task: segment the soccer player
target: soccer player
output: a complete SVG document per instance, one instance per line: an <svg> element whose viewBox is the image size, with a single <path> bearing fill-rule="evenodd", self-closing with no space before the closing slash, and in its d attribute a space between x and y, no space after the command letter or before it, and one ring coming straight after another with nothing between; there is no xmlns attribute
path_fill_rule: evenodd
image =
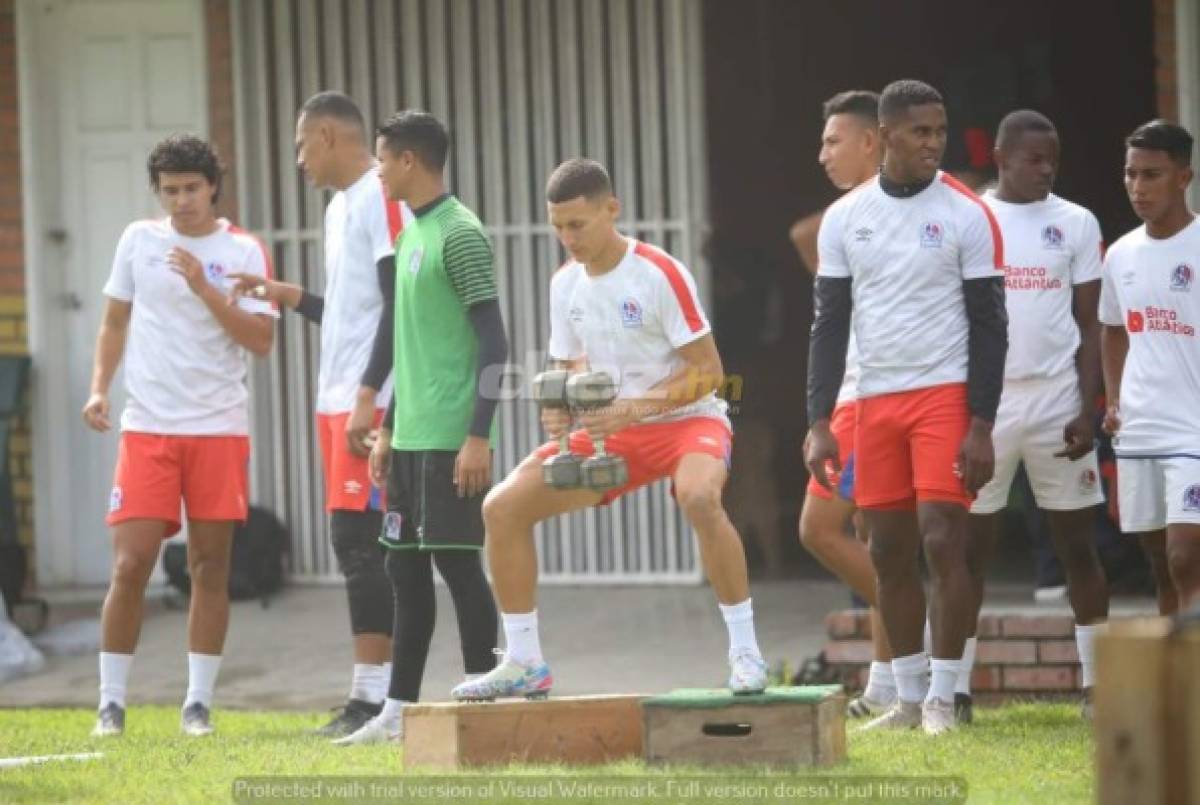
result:
<svg viewBox="0 0 1200 805"><path fill-rule="evenodd" d="M485 537L480 507L490 484L498 388L486 379L507 360L508 348L497 291L492 249L478 218L447 190L443 174L449 150L449 134L442 123L426 112L406 111L392 116L379 128L376 143L381 178L389 198L406 201L415 217L397 241L395 271L393 400L371 456L373 482L387 485L387 508L380 542L388 549L386 565L396 599L392 673L384 711L338 744L391 741L403 734L403 705L417 701L435 621L433 563L448 585L455 606L467 678L493 669L498 615L479 557Z"/></svg>
<svg viewBox="0 0 1200 805"><path fill-rule="evenodd" d="M871 607L874 658L864 694L850 702L846 711L852 717L876 716L894 703L896 692L890 664L892 657L876 604L876 576L866 544L865 530L857 539L848 539L845 533L853 515L853 466L857 373L857 353L852 333L847 353L845 375L831 419L831 431L837 441L842 472L829 475L831 489L810 478L799 524L801 543ZM879 136L878 93L866 91L846 91L826 101L822 110L825 122L818 159L833 185L847 192L875 177L882 161L882 144ZM818 259L817 235L824 212L808 216L792 226L791 237L807 270L816 275Z"/></svg>
<svg viewBox="0 0 1200 805"><path fill-rule="evenodd" d="M549 219L570 259L554 276L551 285L549 358L557 368L604 371L620 384L617 399L600 410L580 413L581 428L568 436L571 451L584 456L594 453L594 439L603 439L607 452L623 457L629 470L626 485L609 491L552 489L543 482L542 462L559 451L556 440L538 448L489 494L484 504L489 564L502 614L506 645L502 662L485 677L458 685L451 693L456 700L548 694L553 678L541 652L536 604L537 561L532 529L539 522L560 514L607 503L656 479L671 478L676 499L698 536L701 556L729 630L730 688L737 694L764 690L768 675L755 636L743 546L720 501L732 443L725 405L714 393L724 378L721 361L691 275L679 261L651 245L623 236L615 226L621 210L606 169L596 161L575 158L558 165L545 186ZM571 426L568 412L544 409L540 420L553 441Z"/></svg>
<svg viewBox="0 0 1200 805"><path fill-rule="evenodd" d="M90 396L81 413L86 424L98 433L111 429L109 387L123 356L128 400L121 417L121 438L107 518L115 548L112 575L102 614L99 713L93 736L119 735L124 731L127 681L141 626L145 587L156 562L162 541L181 529L181 500L188 515L188 567L192 586L188 624L188 687L180 719L186 735L199 736L211 733L210 712L229 617L228 574L234 524L246 518L249 447L245 349L264 357L272 347L275 311L265 300L243 299L234 306L227 301L231 272L269 276L269 263L261 243L214 214L221 172L216 153L208 143L191 135L174 135L155 145L148 158L149 182L168 217L131 223L119 239L110 278L104 288L106 303L97 339Z"/></svg>
<svg viewBox="0 0 1200 805"><path fill-rule="evenodd" d="M994 155L999 177L999 187L981 196L999 224L1005 248L1005 290L1009 338L1003 391L992 436L996 452L995 474L972 503L969 529L976 616L983 600L986 562L1003 525L998 512L1005 507L1018 465L1023 463L1038 507L1045 511L1055 551L1064 566L1069 596L1076 620L1075 635L1081 664L1084 714L1090 718L1095 636L1107 618L1108 590L1095 545L1095 507L1103 502L1095 444L1095 406L1100 393L1099 323L1096 316L1100 290L1102 235L1094 214L1050 192L1059 166L1060 142L1052 121L1036 111L1022 110L1009 113L999 124ZM971 705L969 679L974 661L976 637L967 639L955 696L959 720L970 720Z"/></svg>
<svg viewBox="0 0 1200 805"><path fill-rule="evenodd" d="M1112 434L1118 465L1118 496L1122 532L1141 534L1158 580L1159 608L1165 615L1200 601L1200 426L1194 413L1200 409L1200 341L1195 328L1200 327L1200 288L1194 287L1200 260L1200 224L1185 198L1192 177L1193 138L1183 127L1158 119L1136 129L1126 141L1125 184L1133 209L1144 224L1121 238L1109 249L1105 259L1100 304L1104 380L1108 405L1105 426Z"/></svg>
<svg viewBox="0 0 1200 805"><path fill-rule="evenodd" d="M960 182L938 170L946 145L947 117L940 93L923 82L905 80L891 83L880 97L880 124L886 152L880 176L836 202L827 212L820 228L815 320L810 343L808 468L827 487L826 462L841 470L837 441L829 423L842 381L852 313L860 360L855 448L855 495L869 532L870 550L878 578L878 602L894 657L897 703L866 727L923 728L934 735L954 726L953 691L974 608L966 556L966 520L971 498L992 476L993 454L990 433L1000 395L1006 347L1002 243L998 227L988 208ZM923 547L932 579L932 661L921 651L926 599L916 560Z"/></svg>
<svg viewBox="0 0 1200 805"><path fill-rule="evenodd" d="M314 187L334 190L324 215L325 295L315 296L298 285L254 277L240 279L238 291L250 291L297 312L322 327L315 426L323 459L326 510L330 517L331 540L347 592L354 657L353 677L347 702L330 722L315 731L319 736L340 737L353 733L381 710L390 675L393 599L378 538L382 523L381 499L369 480L367 432L381 422L391 392L386 385L391 360L382 360L368 366L379 325L390 305L395 268L393 243L411 214L404 204L387 200L369 145L364 117L353 100L341 92L325 91L310 97L300 109L295 136L297 163ZM390 357L391 329L384 327L384 358Z"/></svg>

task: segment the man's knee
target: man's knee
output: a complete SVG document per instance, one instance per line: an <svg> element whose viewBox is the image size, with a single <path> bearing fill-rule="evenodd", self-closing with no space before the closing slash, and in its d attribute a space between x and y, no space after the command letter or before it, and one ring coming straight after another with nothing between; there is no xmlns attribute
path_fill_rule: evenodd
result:
<svg viewBox="0 0 1200 805"><path fill-rule="evenodd" d="M540 483L540 469L534 468L527 464L518 469L514 474L490 490L485 497L482 506L482 515L488 535L514 527L522 528L531 527L536 523L529 513L529 505L531 501L530 490L535 487L531 486L529 479L531 473L536 473Z"/></svg>
<svg viewBox="0 0 1200 805"><path fill-rule="evenodd" d="M688 520L694 527L702 529L707 525L712 525L725 515L721 501L721 489L717 485L702 481L698 481L677 486L675 494L677 502Z"/></svg>
<svg viewBox="0 0 1200 805"><path fill-rule="evenodd" d="M331 538L340 571L344 575L353 634L391 634L394 607L392 583L386 572L382 546L378 542L382 521L382 513L373 511L339 511L331 515Z"/></svg>
<svg viewBox="0 0 1200 805"><path fill-rule="evenodd" d="M152 554L145 554L130 551L118 553L114 559L112 571L112 585L126 588L141 588L145 587L153 570L156 557Z"/></svg>
<svg viewBox="0 0 1200 805"><path fill-rule="evenodd" d="M1168 539L1166 547L1166 563L1171 576L1179 587L1179 582L1187 582L1190 587L1200 583L1200 535L1180 538Z"/></svg>
<svg viewBox="0 0 1200 805"><path fill-rule="evenodd" d="M228 591L229 565L228 559L205 555L201 555L196 557L189 562L189 574L193 589L199 589L213 593L224 592Z"/></svg>
<svg viewBox="0 0 1200 805"><path fill-rule="evenodd" d="M815 555L819 555L827 551L838 540L846 538L843 528L839 528L835 521L817 510L823 503L818 503L814 500L810 500L805 506L802 512L799 524L799 538L803 547Z"/></svg>

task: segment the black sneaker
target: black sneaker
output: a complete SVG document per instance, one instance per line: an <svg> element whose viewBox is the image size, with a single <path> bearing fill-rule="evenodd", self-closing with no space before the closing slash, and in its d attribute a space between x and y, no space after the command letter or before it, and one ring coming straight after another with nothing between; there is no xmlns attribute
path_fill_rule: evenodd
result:
<svg viewBox="0 0 1200 805"><path fill-rule="evenodd" d="M98 711L97 721L91 733L91 737L104 737L119 736L123 734L125 723L125 710L114 702L110 702Z"/></svg>
<svg viewBox="0 0 1200 805"><path fill-rule="evenodd" d="M181 728L185 735L196 737L207 736L214 731L210 721L210 709L198 702L193 702L184 708L181 715Z"/></svg>
<svg viewBox="0 0 1200 805"><path fill-rule="evenodd" d="M955 719L958 724L970 724L973 720L973 700L971 694L955 693L954 700L954 705Z"/></svg>
<svg viewBox="0 0 1200 805"><path fill-rule="evenodd" d="M375 704L359 699L351 698L344 705L337 709L337 713L332 720L323 726L313 730L312 734L316 736L335 739L353 734L372 718L380 714L383 706L382 702Z"/></svg>

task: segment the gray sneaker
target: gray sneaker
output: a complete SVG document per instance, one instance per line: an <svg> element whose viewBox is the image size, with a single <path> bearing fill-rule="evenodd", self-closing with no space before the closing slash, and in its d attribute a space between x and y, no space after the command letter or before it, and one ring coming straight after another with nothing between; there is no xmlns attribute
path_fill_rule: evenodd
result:
<svg viewBox="0 0 1200 805"><path fill-rule="evenodd" d="M123 735L125 723L125 710L114 702L110 702L98 711L97 721L91 733L91 737L110 737Z"/></svg>
<svg viewBox="0 0 1200 805"><path fill-rule="evenodd" d="M897 699L890 708L880 716L870 721L856 731L863 731L881 729L914 729L922 725L922 702L907 702Z"/></svg>
<svg viewBox="0 0 1200 805"><path fill-rule="evenodd" d="M921 710L921 722L926 735L937 736L949 731L957 726L954 702L936 698L927 699L923 704Z"/></svg>
<svg viewBox="0 0 1200 805"><path fill-rule="evenodd" d="M193 737L200 737L209 735L214 731L211 724L210 709L198 702L193 702L184 708L181 715L181 727L184 734Z"/></svg>

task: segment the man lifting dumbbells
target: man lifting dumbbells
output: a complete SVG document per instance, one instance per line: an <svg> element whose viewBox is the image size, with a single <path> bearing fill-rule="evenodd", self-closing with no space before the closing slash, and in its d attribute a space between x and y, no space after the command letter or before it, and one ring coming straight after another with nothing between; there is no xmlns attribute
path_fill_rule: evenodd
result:
<svg viewBox="0 0 1200 805"><path fill-rule="evenodd" d="M589 160L571 159L550 175L546 191L550 221L571 259L551 280L551 369L536 379L533 393L541 408L541 421L552 441L537 450L487 495L483 505L487 554L507 640L503 661L492 672L454 688L452 697L461 700L546 696L552 685L550 670L542 657L537 626L536 597L537 563L532 527L546 518L611 501L656 479L671 478L676 498L697 535L702 559L729 631L730 688L736 693L757 693L767 686L766 666L756 642L743 546L721 503L732 439L724 403L714 394L724 378L721 361L691 275L681 263L655 247L622 236L615 226L621 210L604 166ZM567 435L574 414L581 429Z"/></svg>

